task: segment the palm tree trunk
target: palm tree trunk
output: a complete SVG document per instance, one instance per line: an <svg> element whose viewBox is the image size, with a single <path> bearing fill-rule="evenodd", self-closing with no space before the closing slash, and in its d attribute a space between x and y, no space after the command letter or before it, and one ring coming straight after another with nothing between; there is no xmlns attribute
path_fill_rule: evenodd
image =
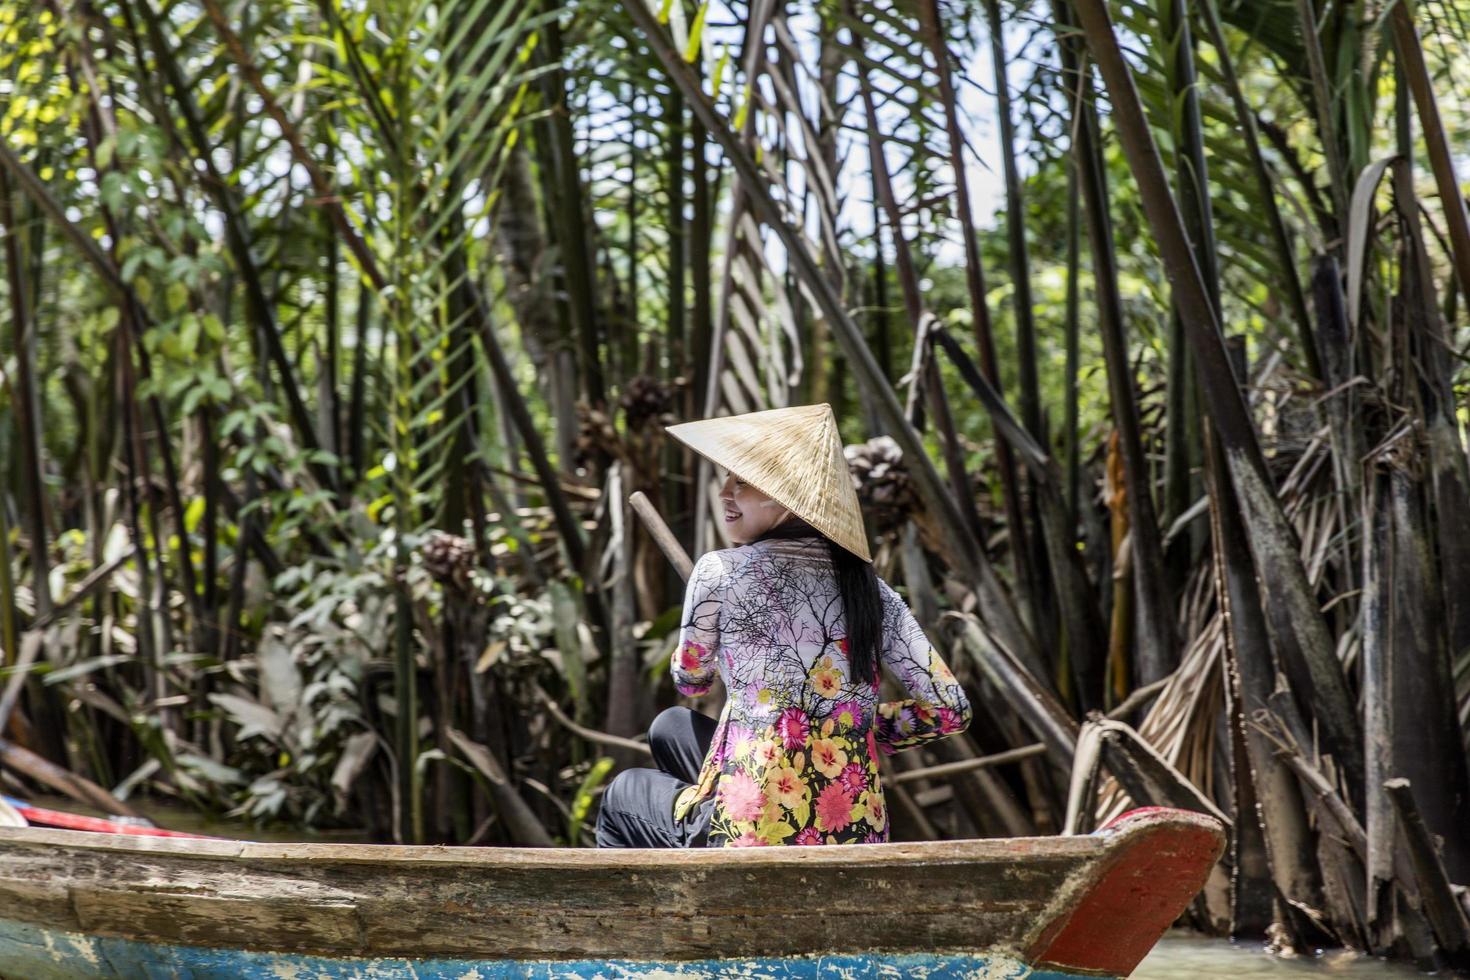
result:
<svg viewBox="0 0 1470 980"><path fill-rule="evenodd" d="M31 304L27 302L27 286L11 187L4 171L0 168L0 233L4 238L4 252L11 312L12 345L16 362L16 391L15 416L20 438L20 461L26 493L25 519L30 543L29 553L37 616L43 616L50 612L52 605L49 582L50 565L46 515L47 503L42 475L41 398L36 379L35 336L37 325L31 319Z"/></svg>
<svg viewBox="0 0 1470 980"><path fill-rule="evenodd" d="M1107 368L1112 418L1118 431L1128 505L1137 644L1134 666L1134 686L1143 687L1168 675L1180 661L1169 589L1164 579L1166 571L1148 461L1144 448L1118 284L1105 166L1101 156L1100 129L1090 93L1090 80L1083 72L1074 37L1061 37L1065 70L1074 81L1073 108L1077 120L1073 127L1077 143L1073 157L1077 165L1093 263L1099 325ZM1054 6L1059 24L1071 23L1063 5Z"/></svg>
<svg viewBox="0 0 1470 980"><path fill-rule="evenodd" d="M1264 711L1271 711L1271 698L1281 671L1273 653L1253 559L1245 541L1246 531L1228 477L1227 464L1212 427L1206 427L1206 475L1210 508L1216 598L1226 616L1227 680L1240 725L1235 734L1244 743L1245 755L1236 768L1236 778L1250 781L1256 809L1237 813L1237 820L1257 818L1274 889L1285 904L1285 922L1290 928L1300 921L1295 909L1322 909L1324 902L1321 872L1312 859L1315 849L1300 786L1254 720Z"/></svg>
<svg viewBox="0 0 1470 980"><path fill-rule="evenodd" d="M1237 123L1243 135L1258 193L1257 201L1265 212L1279 264L1278 271L1286 288L1288 302L1296 324L1299 347L1312 376L1320 379L1324 377L1303 287L1297 270L1293 251L1276 197L1276 189L1261 149L1261 137L1255 114L1246 103L1229 48L1221 28L1214 0L1200 0L1199 10L1215 50L1220 73L1235 110Z"/></svg>
<svg viewBox="0 0 1470 980"><path fill-rule="evenodd" d="M981 370L998 393L1004 393L997 366L991 319L977 234L974 226L964 154L965 142L959 125L957 101L950 70L950 51L946 42L938 0L926 0L921 9L925 34L935 62L944 109L950 155L949 160L955 181L957 215L964 244L966 284ZM1001 485L1015 581L1020 584L1030 604L1033 627L1039 626L1040 618L1037 606L1042 596L1042 575L1031 552L1030 532L1023 516L1021 492L1012 449L1001 436L995 438L996 463ZM1007 157L1008 176L1015 161ZM1007 92L1006 110L1008 116L1009 100Z"/></svg>
<svg viewBox="0 0 1470 980"><path fill-rule="evenodd" d="M1103 0L1076 0L1076 8L1087 43L1105 80L1124 151L1139 188L1143 208L1159 248L1196 357L1209 412L1221 440L1259 576L1274 586L1261 594L1274 644L1312 680L1315 714L1322 727L1325 746L1344 773L1353 800L1363 799L1363 767L1359 726L1333 642L1301 560L1298 539L1279 502L1222 339L1219 323L1196 265L1128 66L1124 59Z"/></svg>
<svg viewBox="0 0 1470 980"><path fill-rule="evenodd" d="M563 68L563 54L559 22L553 17L542 29L536 55L549 70L541 76L543 100L552 113L550 126L553 138L549 156L556 183L554 210L556 233L570 300L574 330L578 340L580 369L585 393L591 406L600 407L606 403L606 391L594 304L595 278L589 237L584 220L583 188L574 146L570 111L566 100L567 86Z"/></svg>

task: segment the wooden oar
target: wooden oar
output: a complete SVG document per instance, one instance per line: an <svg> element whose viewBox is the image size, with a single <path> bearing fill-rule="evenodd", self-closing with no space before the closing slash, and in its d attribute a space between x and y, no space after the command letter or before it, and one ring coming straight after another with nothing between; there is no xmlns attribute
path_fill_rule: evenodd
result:
<svg viewBox="0 0 1470 980"><path fill-rule="evenodd" d="M659 547L681 576L681 580L687 581L692 572L693 562L675 536L661 517L652 503L642 491L636 491L628 498L631 506Z"/></svg>

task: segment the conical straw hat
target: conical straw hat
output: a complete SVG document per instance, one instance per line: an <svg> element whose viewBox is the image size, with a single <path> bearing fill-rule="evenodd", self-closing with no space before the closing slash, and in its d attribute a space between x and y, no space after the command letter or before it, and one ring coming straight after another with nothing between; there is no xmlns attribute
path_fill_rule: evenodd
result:
<svg viewBox="0 0 1470 980"><path fill-rule="evenodd" d="M870 562L871 558L863 518L830 404L820 403L682 423L666 427L666 431L687 446L751 484L806 521L843 548Z"/></svg>

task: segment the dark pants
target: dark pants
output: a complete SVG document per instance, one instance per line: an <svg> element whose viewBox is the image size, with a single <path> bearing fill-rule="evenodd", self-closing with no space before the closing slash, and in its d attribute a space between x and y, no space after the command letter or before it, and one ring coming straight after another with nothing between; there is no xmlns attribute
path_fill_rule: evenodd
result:
<svg viewBox="0 0 1470 980"><path fill-rule="evenodd" d="M705 847L712 800L703 801L689 810L684 820L676 822L672 814L677 794L696 781L718 725L715 720L685 707L671 707L658 714L648 731L648 740L657 769L641 768L628 769L616 775L603 792L596 824L597 847Z"/></svg>

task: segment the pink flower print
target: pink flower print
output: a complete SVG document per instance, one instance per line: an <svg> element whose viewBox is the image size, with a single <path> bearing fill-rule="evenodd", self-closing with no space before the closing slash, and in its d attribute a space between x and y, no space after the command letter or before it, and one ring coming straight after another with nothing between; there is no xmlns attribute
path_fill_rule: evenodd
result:
<svg viewBox="0 0 1470 980"><path fill-rule="evenodd" d="M687 671L694 671L700 668L702 659L707 655L707 648L696 642L690 640L680 651L680 667Z"/></svg>
<svg viewBox="0 0 1470 980"><path fill-rule="evenodd" d="M810 731L810 723L804 712L798 707L787 707L776 720L776 731L788 751L797 749L805 744Z"/></svg>
<svg viewBox="0 0 1470 980"><path fill-rule="evenodd" d="M721 803L732 820L755 820L760 818L766 801L765 795L756 783L749 775L739 771L725 775L721 780L718 793Z"/></svg>
<svg viewBox="0 0 1470 980"><path fill-rule="evenodd" d="M823 841L821 833L814 827L807 827L798 832L793 839L793 844L798 845L822 845Z"/></svg>
<svg viewBox="0 0 1470 980"><path fill-rule="evenodd" d="M857 727L863 716L862 707L857 701L848 700L834 704L829 716L837 721L838 726L849 728Z"/></svg>
<svg viewBox="0 0 1470 980"><path fill-rule="evenodd" d="M749 739L753 733L748 729L738 725L731 723L726 726L724 737L716 747L713 756L713 764L717 766L721 765L731 757L733 747L736 753L742 750L741 742ZM749 745L742 748L748 749Z"/></svg>
<svg viewBox="0 0 1470 980"><path fill-rule="evenodd" d="M874 730L869 728L866 735L866 739L869 759L875 761L877 760L879 752Z"/></svg>
<svg viewBox="0 0 1470 980"><path fill-rule="evenodd" d="M945 733L953 733L961 731L964 727L959 713L948 707L937 708L940 725L940 732Z"/></svg>
<svg viewBox="0 0 1470 980"><path fill-rule="evenodd" d="M826 786L818 796L816 803L817 828L823 832L840 830L852 823L851 812L854 799L839 782L834 781Z"/></svg>
<svg viewBox="0 0 1470 980"><path fill-rule="evenodd" d="M738 837L731 840L728 846L737 847L768 846L766 841L762 840L753 830L747 830Z"/></svg>
<svg viewBox="0 0 1470 980"><path fill-rule="evenodd" d="M851 793L856 796L864 791L867 787L866 770L861 762L849 762L838 777L838 781Z"/></svg>

